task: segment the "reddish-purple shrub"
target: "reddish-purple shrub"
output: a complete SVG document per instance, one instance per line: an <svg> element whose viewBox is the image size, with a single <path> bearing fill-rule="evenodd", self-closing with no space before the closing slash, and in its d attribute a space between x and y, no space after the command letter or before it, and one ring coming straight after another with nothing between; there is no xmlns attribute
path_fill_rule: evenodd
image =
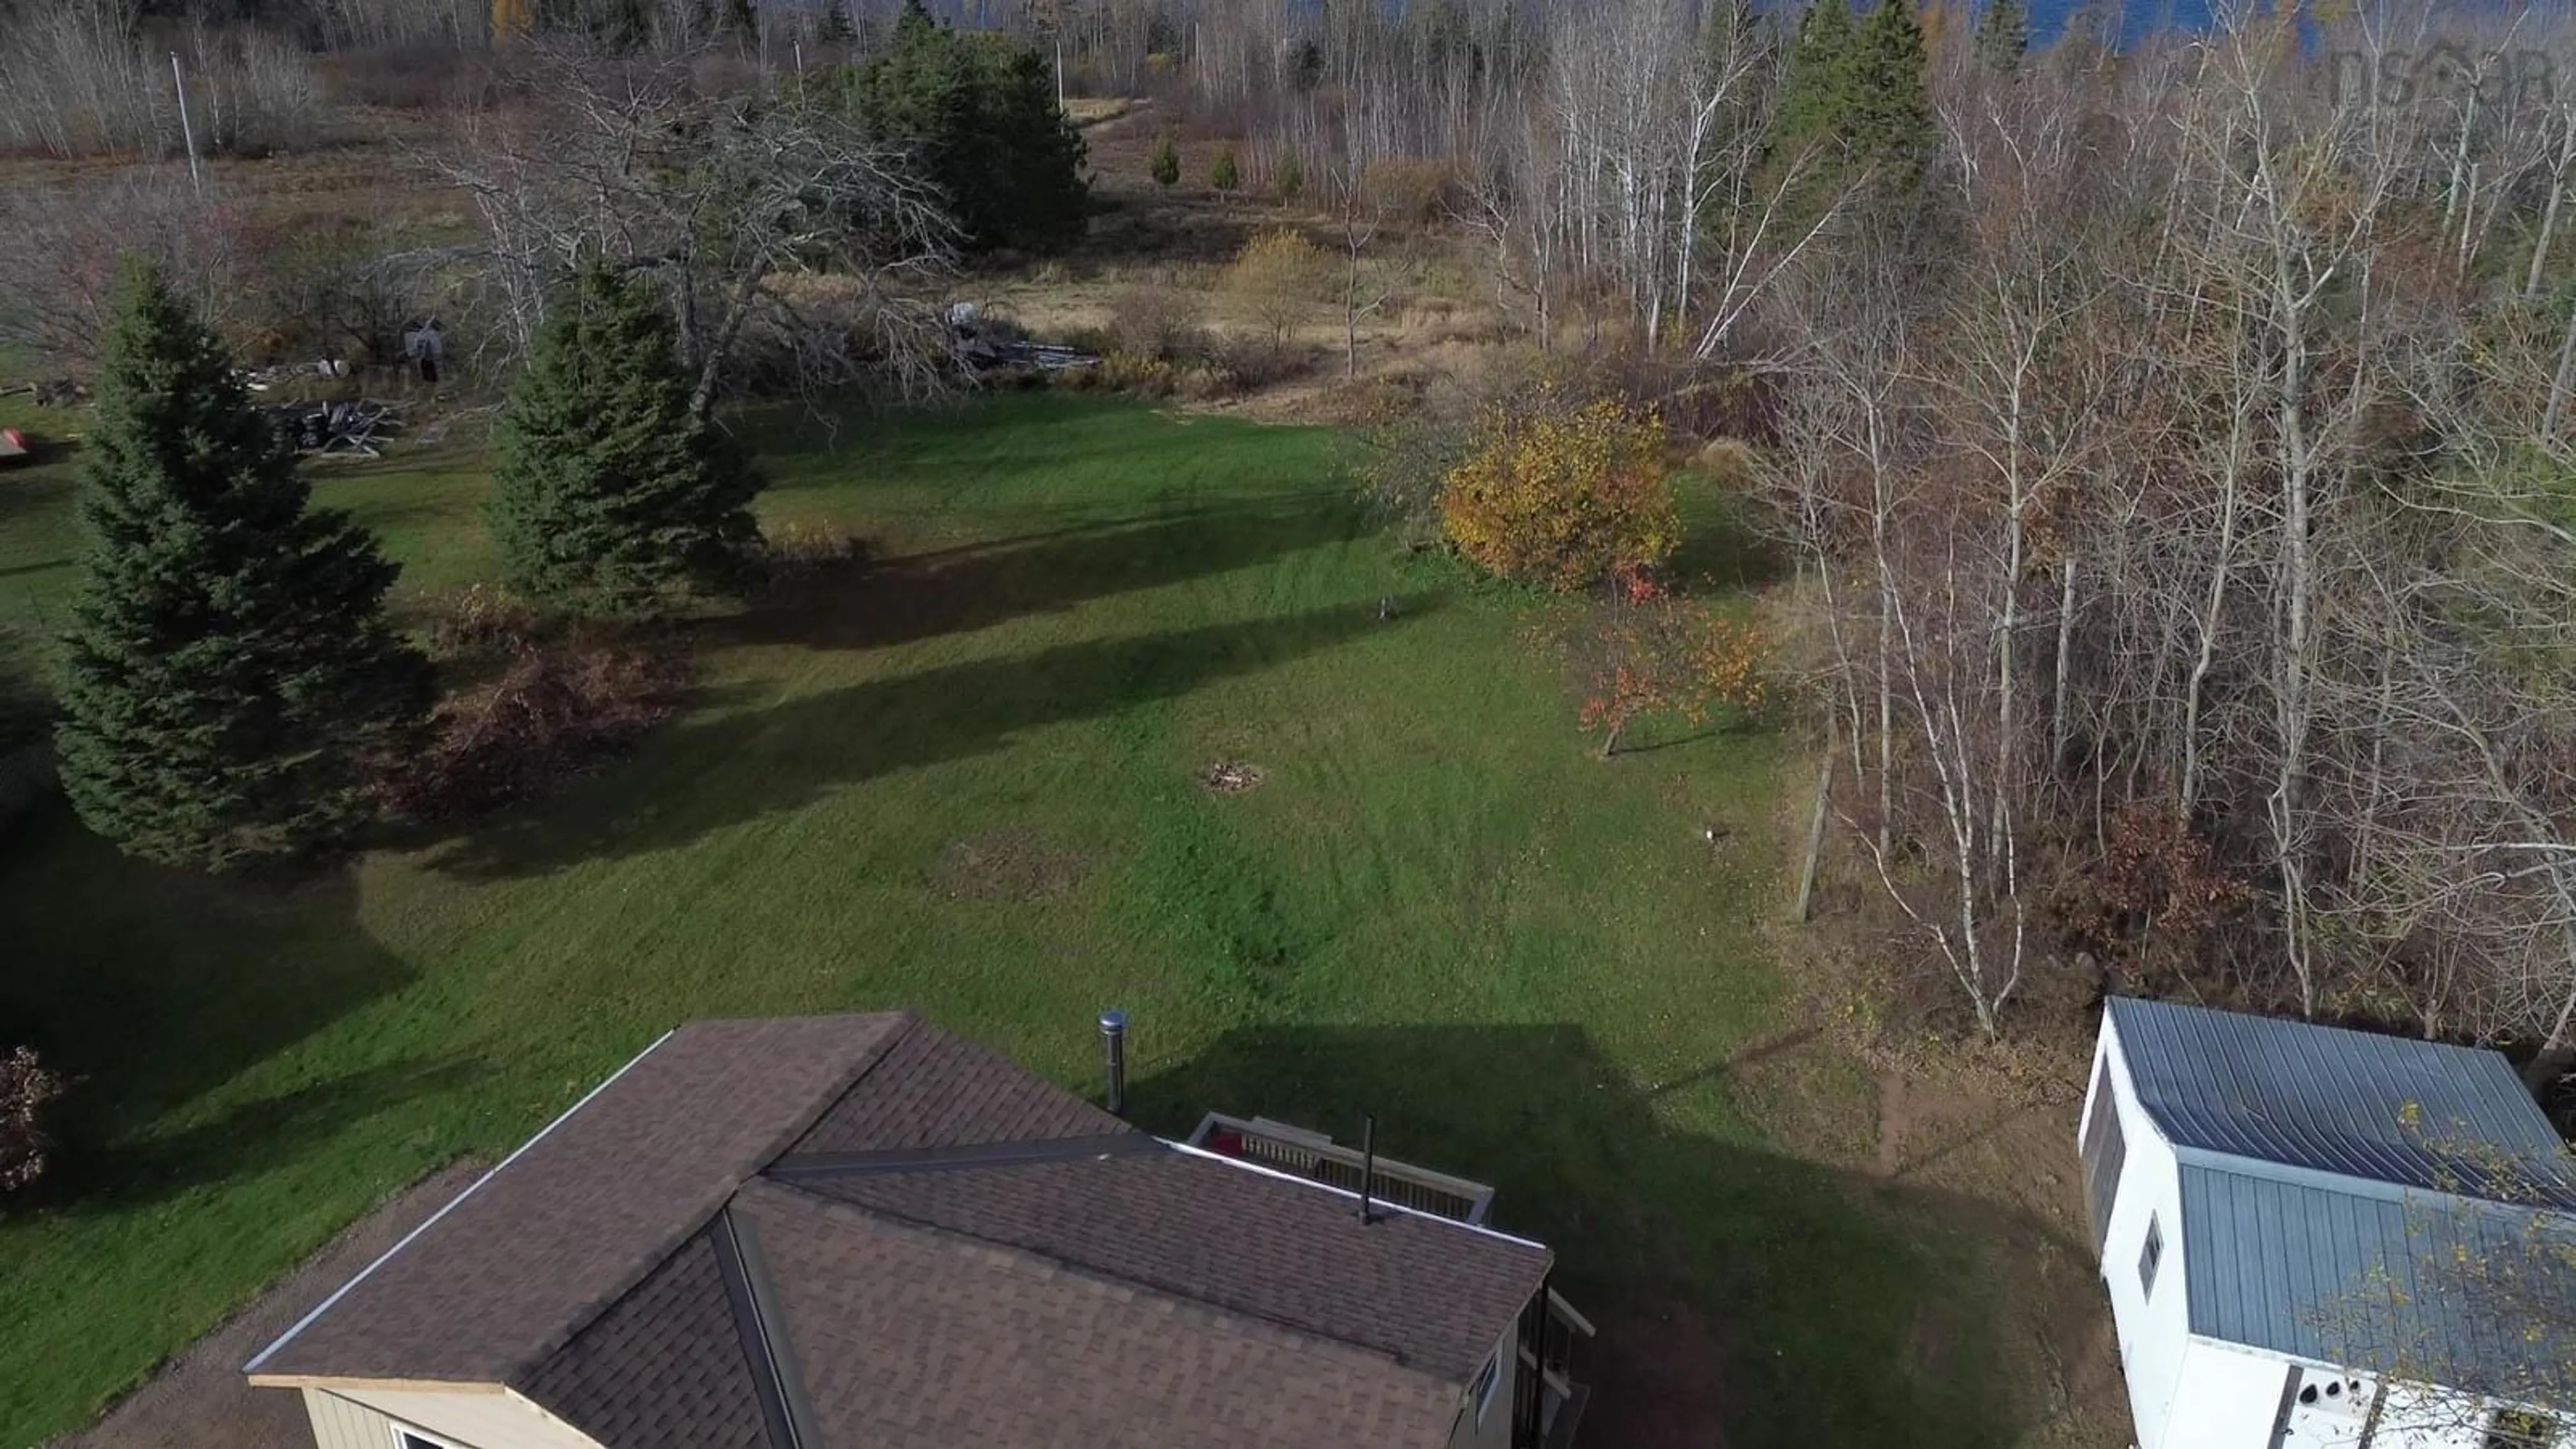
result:
<svg viewBox="0 0 2576 1449"><path fill-rule="evenodd" d="M0 1192L16 1189L36 1179L44 1172L50 1139L43 1126L47 1106L63 1092L61 1078L44 1068L34 1050L22 1046L0 1053Z"/></svg>

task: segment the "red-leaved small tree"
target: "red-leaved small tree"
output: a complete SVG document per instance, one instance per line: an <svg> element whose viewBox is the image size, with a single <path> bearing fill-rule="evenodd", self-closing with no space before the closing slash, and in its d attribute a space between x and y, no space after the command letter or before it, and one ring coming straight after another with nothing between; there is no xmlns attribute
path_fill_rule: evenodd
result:
<svg viewBox="0 0 2576 1449"><path fill-rule="evenodd" d="M1769 645L1755 625L1734 621L1697 602L1672 595L1640 573L1626 571L1613 584L1610 598L1577 643L1587 689L1579 717L1582 729L1602 732L1601 758L1615 754L1630 722L1642 715L1664 711L1701 724L1723 707L1750 712L1762 705Z"/></svg>
<svg viewBox="0 0 2576 1449"><path fill-rule="evenodd" d="M44 1170L50 1139L43 1126L46 1107L62 1093L61 1079L45 1068L33 1050L22 1046L0 1053L0 1192L16 1189L38 1178Z"/></svg>

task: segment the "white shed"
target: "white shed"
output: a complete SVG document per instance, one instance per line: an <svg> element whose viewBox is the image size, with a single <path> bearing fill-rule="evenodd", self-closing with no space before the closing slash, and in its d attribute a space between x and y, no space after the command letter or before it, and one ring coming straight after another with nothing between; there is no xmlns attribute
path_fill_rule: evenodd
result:
<svg viewBox="0 0 2576 1449"><path fill-rule="evenodd" d="M2079 1133L2095 1245L2113 1309L2139 1449L2545 1449L2576 1445L2576 1414L2527 1402L2576 1371L2576 1285L2561 1266L2576 1260L2576 1183L2563 1144L2507 1062L2491 1052L2124 997L2108 1002ZM2515 1299L2505 1302L2494 1277L2462 1265L2505 1263ZM2529 1312L2534 1292L2570 1306L2566 1317Z"/></svg>

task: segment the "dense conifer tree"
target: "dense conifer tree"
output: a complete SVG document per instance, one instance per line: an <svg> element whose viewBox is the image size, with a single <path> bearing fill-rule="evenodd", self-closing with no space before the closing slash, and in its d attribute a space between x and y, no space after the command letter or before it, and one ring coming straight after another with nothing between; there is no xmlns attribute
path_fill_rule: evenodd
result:
<svg viewBox="0 0 2576 1449"><path fill-rule="evenodd" d="M856 116L874 135L912 147L926 176L939 186L967 247L981 252L1006 247L1045 251L1079 239L1087 223L1090 191L1081 173L1086 144L1058 107L1049 58L998 32L963 33L933 18L918 0L912 0L896 25L888 50L857 75L854 97Z"/></svg>
<svg viewBox="0 0 2576 1449"><path fill-rule="evenodd" d="M1773 119L1768 145L1774 167L1797 167L1798 183L1791 194L1793 213L1820 210L1832 197L1857 183L1866 209L1876 216L1910 212L1920 204L1923 175L1938 142L1927 86L1927 59L1923 33L1907 0L1882 0L1855 26L1845 0L1819 0L1802 16L1793 44L1786 87Z"/></svg>
<svg viewBox="0 0 2576 1449"><path fill-rule="evenodd" d="M1974 41L1974 52L1978 65L1995 74L2011 74L2018 70L2027 53L2029 40L2029 16L2021 0L1987 0Z"/></svg>
<svg viewBox="0 0 2576 1449"><path fill-rule="evenodd" d="M1875 195L1905 205L1915 197L1939 140L1927 88L1927 59L1922 32L1908 0L1880 0L1856 30L1848 73L1849 105L1842 130L1852 156L1865 168Z"/></svg>
<svg viewBox="0 0 2576 1449"><path fill-rule="evenodd" d="M428 664L387 622L383 600L398 571L346 513L309 507L309 488L271 424L249 406L226 351L153 269L138 265L125 276L99 369L97 420L85 444L77 500L84 537L57 731L64 785L83 822L130 854L167 864L222 872L301 864L346 848L375 814L367 789L373 764L410 743L429 701Z"/></svg>
<svg viewBox="0 0 2576 1449"><path fill-rule="evenodd" d="M819 24L818 37L824 44L844 46L855 43L858 37L851 18L847 0L831 0Z"/></svg>
<svg viewBox="0 0 2576 1449"><path fill-rule="evenodd" d="M722 586L737 576L759 534L748 508L762 481L734 443L712 421L691 417L691 381L677 358L674 322L648 285L594 262L557 296L496 430L491 524L510 582L532 596L588 613L650 612L678 585Z"/></svg>

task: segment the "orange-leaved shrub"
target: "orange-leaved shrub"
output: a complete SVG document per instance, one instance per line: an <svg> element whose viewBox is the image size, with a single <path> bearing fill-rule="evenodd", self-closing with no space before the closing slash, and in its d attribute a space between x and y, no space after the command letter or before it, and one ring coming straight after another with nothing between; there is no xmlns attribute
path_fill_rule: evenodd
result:
<svg viewBox="0 0 2576 1449"><path fill-rule="evenodd" d="M1665 431L1658 417L1610 399L1563 408L1542 395L1536 408L1513 411L1491 407L1479 418L1471 453L1446 476L1441 502L1444 532L1462 556L1498 577L1560 591L1579 590L1615 576L1646 576L1669 557L1679 540L1679 525L1665 454Z"/></svg>
<svg viewBox="0 0 2576 1449"><path fill-rule="evenodd" d="M1587 692L1578 717L1584 731L1602 731L1602 757L1614 755L1630 722L1639 716L1664 712L1701 724L1720 708L1751 714L1760 711L1766 699L1765 677L1772 657L1771 644L1755 624L1733 620L1701 603L1669 594L1639 574L1615 580L1612 595L1589 630L1574 641Z"/></svg>

